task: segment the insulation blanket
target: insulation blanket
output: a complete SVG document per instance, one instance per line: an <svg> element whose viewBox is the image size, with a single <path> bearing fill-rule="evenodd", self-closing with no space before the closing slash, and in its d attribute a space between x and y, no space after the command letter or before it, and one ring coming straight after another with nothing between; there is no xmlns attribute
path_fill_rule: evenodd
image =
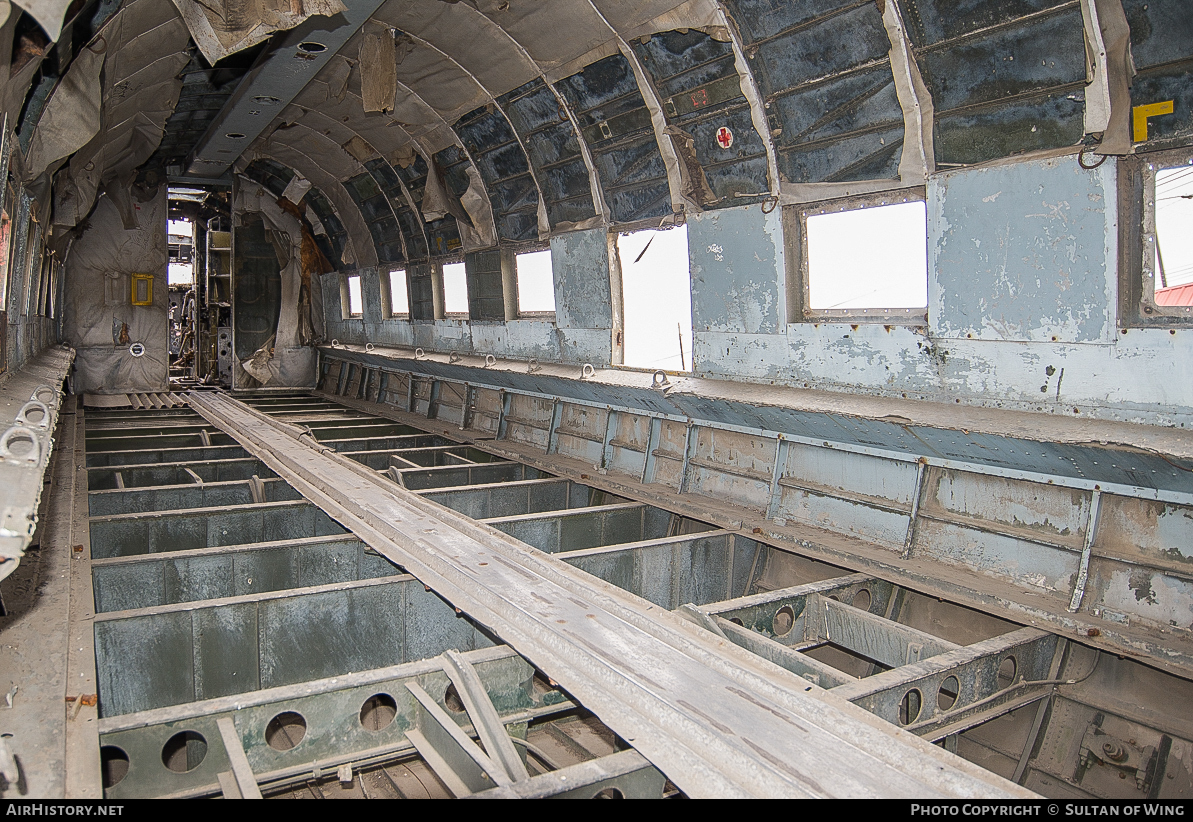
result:
<svg viewBox="0 0 1193 822"><path fill-rule="evenodd" d="M272 387L311 387L316 383L316 351L303 343L302 318L307 318L305 326L309 335L311 302L302 298L303 275L302 230L299 219L281 207L271 194L252 181L241 176L235 206L237 212L255 212L261 215L278 259L281 283L280 310L274 335L252 355L238 363L245 372L262 384Z"/></svg>
<svg viewBox="0 0 1193 822"><path fill-rule="evenodd" d="M67 271L63 321L63 339L77 351L74 391L104 394L168 390L168 292L165 276L168 252L166 242L166 188L162 185L150 200L132 203L138 227L126 230L120 211L110 196L102 196L90 218L87 230L72 244L66 263ZM152 275L152 305L133 305L133 273Z"/></svg>
<svg viewBox="0 0 1193 822"><path fill-rule="evenodd" d="M282 2L275 0L250 0L246 2L227 0L205 0L201 3L190 0L173 0L200 50L209 63L214 64L224 57L250 47L266 39L276 31L291 30L313 15L331 16L347 10L339 0L297 0Z"/></svg>

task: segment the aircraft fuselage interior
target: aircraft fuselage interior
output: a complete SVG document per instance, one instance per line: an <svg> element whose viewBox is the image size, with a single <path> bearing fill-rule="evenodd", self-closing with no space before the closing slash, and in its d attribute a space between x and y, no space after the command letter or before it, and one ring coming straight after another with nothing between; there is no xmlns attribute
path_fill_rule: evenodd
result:
<svg viewBox="0 0 1193 822"><path fill-rule="evenodd" d="M1193 9L1188 0L25 0L0 3L0 297L0 799L117 802L138 798L869 798L1138 804L1182 810L1193 795Z"/></svg>

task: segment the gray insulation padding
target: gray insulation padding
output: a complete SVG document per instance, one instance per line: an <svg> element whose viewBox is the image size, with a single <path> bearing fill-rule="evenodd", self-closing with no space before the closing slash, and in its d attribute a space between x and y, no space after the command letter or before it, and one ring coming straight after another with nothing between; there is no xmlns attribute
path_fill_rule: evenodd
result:
<svg viewBox="0 0 1193 822"><path fill-rule="evenodd" d="M163 185L151 200L135 203L138 228L126 231L118 208L109 196L102 196L90 218L88 229L73 244L68 258L63 321L63 339L77 350L75 392L116 393L165 391L168 387L168 311L166 223L166 189ZM153 274L153 305L132 306L132 273ZM130 351L131 343L142 343L146 353L136 358Z"/></svg>

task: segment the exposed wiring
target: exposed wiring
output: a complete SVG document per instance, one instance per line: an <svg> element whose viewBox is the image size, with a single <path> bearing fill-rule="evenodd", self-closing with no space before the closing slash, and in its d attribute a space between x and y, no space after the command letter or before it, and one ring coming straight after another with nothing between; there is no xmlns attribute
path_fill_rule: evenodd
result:
<svg viewBox="0 0 1193 822"><path fill-rule="evenodd" d="M1083 159L1085 155L1090 149L1084 148L1078 153L1078 162L1081 168L1088 170L1096 169L1106 161L1108 155L1101 155L1097 162L1088 165Z"/></svg>
<svg viewBox="0 0 1193 822"><path fill-rule="evenodd" d="M523 739L510 736L512 742L525 748L527 752L543 763L552 771L556 771L562 769L546 753L536 746Z"/></svg>

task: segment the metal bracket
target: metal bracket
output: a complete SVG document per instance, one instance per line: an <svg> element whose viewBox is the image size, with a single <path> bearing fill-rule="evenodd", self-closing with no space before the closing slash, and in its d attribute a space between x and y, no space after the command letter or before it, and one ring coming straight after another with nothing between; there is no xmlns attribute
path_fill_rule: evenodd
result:
<svg viewBox="0 0 1193 822"><path fill-rule="evenodd" d="M259 799L263 798L258 785L231 717L224 716L218 719L217 724L230 762L232 766L232 773L238 790L242 798Z"/></svg>
<svg viewBox="0 0 1193 822"><path fill-rule="evenodd" d="M495 764L500 765L511 782L530 778L525 764L514 747L502 721L491 701L477 672L462 656L458 651L450 650L443 655L445 662L444 668L455 686L482 744Z"/></svg>
<svg viewBox="0 0 1193 822"><path fill-rule="evenodd" d="M1094 489L1092 493L1089 515L1087 521L1079 568L1068 609L1069 612L1076 612L1080 607L1083 599L1088 577L1088 569L1094 541L1099 520L1101 493L1100 489Z"/></svg>
<svg viewBox="0 0 1193 822"><path fill-rule="evenodd" d="M464 797L493 787L513 784L505 772L463 732L453 719L418 685L412 682L405 686L416 701L417 727L406 732L408 739L435 774L456 797Z"/></svg>

